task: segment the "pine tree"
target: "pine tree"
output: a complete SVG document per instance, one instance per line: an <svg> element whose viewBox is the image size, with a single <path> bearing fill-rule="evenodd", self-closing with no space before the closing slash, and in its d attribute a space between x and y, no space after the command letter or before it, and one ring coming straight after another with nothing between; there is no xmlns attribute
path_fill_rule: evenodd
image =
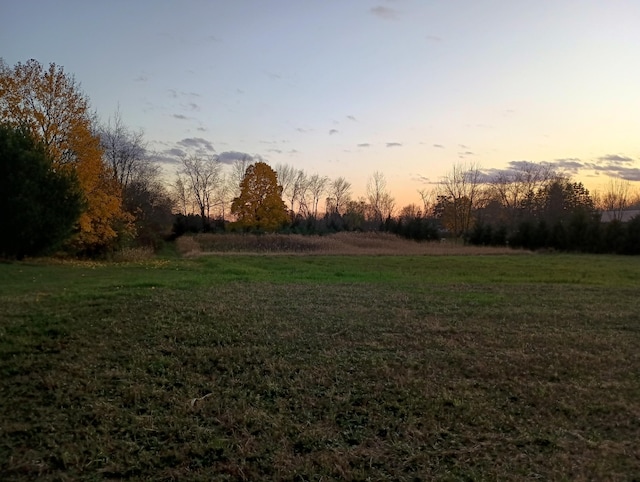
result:
<svg viewBox="0 0 640 482"><path fill-rule="evenodd" d="M27 130L0 124L0 206L2 206L2 226L0 230L0 256L20 259L25 256L43 254L53 250L70 237L83 208L83 198L75 173L65 170L56 169L44 146L33 138Z"/></svg>

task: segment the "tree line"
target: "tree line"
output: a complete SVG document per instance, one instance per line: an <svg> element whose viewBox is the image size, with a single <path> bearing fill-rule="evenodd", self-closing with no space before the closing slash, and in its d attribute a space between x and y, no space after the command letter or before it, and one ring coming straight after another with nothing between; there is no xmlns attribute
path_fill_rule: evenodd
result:
<svg viewBox="0 0 640 482"><path fill-rule="evenodd" d="M636 254L639 249L638 219L626 220L628 209L640 203L627 181L612 180L604 193L590 193L583 185L554 170L550 164L524 162L489 176L476 165L457 164L438 182L418 192L422 203L398 208L382 173L374 172L369 179L364 196L354 197L351 184L343 177L332 179L281 163L273 168L263 160L246 156L227 165L217 156L188 155L181 158L176 178L167 186L145 143L143 133L127 128L118 110L104 123L90 109L89 100L73 77L53 63L46 68L34 60L9 67L0 58L0 188L5 227L0 242L0 257L22 257L60 250L77 256L100 256L125 246L149 246L158 250L165 240L190 232L258 232L273 231L319 235L338 231L381 230L419 241L452 238L474 244Z"/></svg>
<svg viewBox="0 0 640 482"><path fill-rule="evenodd" d="M583 185L553 171L548 165L527 163L513 173L511 179L503 175L497 178L499 182L487 183L480 201L474 207L472 220L463 234L467 242L478 245L506 245L533 250L543 249L595 253L640 254L640 205L640 199L637 194L632 194L630 183L619 179L611 180L604 193L590 193Z"/></svg>
<svg viewBox="0 0 640 482"><path fill-rule="evenodd" d="M369 179L365 196L353 198L350 183L341 177L332 180L285 165L277 165L271 182L277 187L284 205L279 202L279 221L270 226L270 230L308 234L321 234L339 231L385 231L419 241L430 241L448 238L478 245L507 246L517 248L606 253L637 254L640 249L640 239L637 233L638 218L627 220L626 215L633 207L640 208L640 195L632 192L630 182L613 178L603 193L594 193L546 163L521 162L506 170L498 171L489 177L475 165L455 164L447 175L429 189L420 190L421 205L411 204L397 210L382 173L376 172ZM210 186L213 191L226 192L234 203L244 196L237 181L250 163L243 159L234 164L231 185ZM218 220L207 227L217 231L239 230L259 232L266 228L242 219L229 222L220 209ZM200 220L210 217L187 216L185 211L178 225L177 233L201 231ZM183 172L187 179L203 178L188 172L194 163L185 164ZM209 195L219 201L219 206L224 206L224 196ZM322 198L326 207L322 213L318 208ZM193 196L196 203L208 196ZM238 214L231 210L231 218Z"/></svg>

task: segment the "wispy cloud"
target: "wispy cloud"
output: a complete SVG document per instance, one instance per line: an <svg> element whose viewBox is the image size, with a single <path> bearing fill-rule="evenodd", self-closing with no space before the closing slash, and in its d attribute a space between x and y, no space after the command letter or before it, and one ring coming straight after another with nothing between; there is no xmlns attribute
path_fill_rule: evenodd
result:
<svg viewBox="0 0 640 482"><path fill-rule="evenodd" d="M640 181L640 168L619 168L616 173L618 177L624 180L633 181Z"/></svg>
<svg viewBox="0 0 640 482"><path fill-rule="evenodd" d="M165 164L178 164L180 161L180 159L186 156L186 152L183 150L175 147L166 149L150 154L151 159L155 162Z"/></svg>
<svg viewBox="0 0 640 482"><path fill-rule="evenodd" d="M434 35L428 35L427 34L426 39L432 42L441 42L442 40L442 38L438 36Z"/></svg>
<svg viewBox="0 0 640 482"><path fill-rule="evenodd" d="M495 179L496 175L504 175L508 176L529 169L532 165L537 164L545 165L558 172L567 174L571 176L591 176L590 172L595 173L596 176L607 176L632 181L640 181L640 167L633 167L639 164L640 160L621 155L608 155L597 158L592 161L585 161L578 158L566 158L556 159L550 162L535 162L524 160L510 161L505 169L492 168L483 170L489 180Z"/></svg>
<svg viewBox="0 0 640 482"><path fill-rule="evenodd" d="M443 145L439 144L433 144L433 147L443 149L444 147Z"/></svg>
<svg viewBox="0 0 640 482"><path fill-rule="evenodd" d="M614 154L616 155L609 154L598 158L598 161L605 163L620 164L626 164L636 162L632 158L625 156Z"/></svg>
<svg viewBox="0 0 640 482"><path fill-rule="evenodd" d="M173 98L184 97L192 97L190 98L197 97L201 97L201 95L195 92L189 92L179 91L175 89L171 88L167 90L169 97Z"/></svg>
<svg viewBox="0 0 640 482"><path fill-rule="evenodd" d="M172 117L179 120L189 120L190 118L184 115L180 114L173 114Z"/></svg>
<svg viewBox="0 0 640 482"><path fill-rule="evenodd" d="M282 75L280 75L280 74L268 71L263 71L264 74L269 78L273 80L280 80L282 79Z"/></svg>
<svg viewBox="0 0 640 482"><path fill-rule="evenodd" d="M177 148L170 148L172 149L167 149L164 153L171 156L180 157L181 157L187 154L184 150Z"/></svg>
<svg viewBox="0 0 640 482"><path fill-rule="evenodd" d="M338 133L340 132L336 129L332 129L329 131L329 135L333 135Z"/></svg>
<svg viewBox="0 0 640 482"><path fill-rule="evenodd" d="M358 120L354 117L356 116L351 115L347 115L347 119L351 120L352 121L356 121Z"/></svg>
<svg viewBox="0 0 640 482"><path fill-rule="evenodd" d="M204 156L208 157L212 156L216 156L213 143L206 139L197 137L185 138L175 143L161 142L155 142L153 143L164 147L164 148L150 155L155 162L167 164L179 164L182 158L191 155ZM251 154L244 152L231 150L220 153L217 157L223 164L230 164L237 160L247 159L250 163L264 159L260 154Z"/></svg>
<svg viewBox="0 0 640 482"><path fill-rule="evenodd" d="M585 168L585 164L580 159L576 158L566 158L562 159L557 159L550 163L553 167L569 173L575 174L580 170Z"/></svg>
<svg viewBox="0 0 640 482"><path fill-rule="evenodd" d="M369 143L361 143L357 144L357 147L366 148L364 147L369 147L372 145Z"/></svg>
<svg viewBox="0 0 640 482"><path fill-rule="evenodd" d="M148 76L143 74L140 75L133 80L136 82L147 82L148 80Z"/></svg>
<svg viewBox="0 0 640 482"><path fill-rule="evenodd" d="M482 170L482 176L483 182L493 182L498 176L509 179L519 173L528 170L534 165L540 164L545 165L545 164L551 166L551 163L536 163L526 160L513 160L508 162L506 168L490 168Z"/></svg>
<svg viewBox="0 0 640 482"><path fill-rule="evenodd" d="M508 169L513 170L518 170L520 171L525 170L531 168L532 165L537 164L533 162L528 160L514 160L508 162ZM548 165L550 163L540 163L542 164L546 164Z"/></svg>
<svg viewBox="0 0 640 482"><path fill-rule="evenodd" d="M421 175L418 174L413 177L414 180L423 183L423 184L434 185L438 184L438 181L433 181L429 178L425 176Z"/></svg>
<svg viewBox="0 0 640 482"><path fill-rule="evenodd" d="M193 137L189 138L185 138L177 142L177 145L187 149L191 149L200 152L215 152L215 148L211 142L203 138L197 137Z"/></svg>
<svg viewBox="0 0 640 482"><path fill-rule="evenodd" d="M633 166L639 164L640 160L623 155L615 154L610 154L598 158L593 162L585 163L584 168L593 170L597 174L602 174L610 177L619 178L630 181L640 181L640 168Z"/></svg>
<svg viewBox="0 0 640 482"><path fill-rule="evenodd" d="M395 142L387 142L386 145L387 148L397 147L401 147L402 145L401 143Z"/></svg>
<svg viewBox="0 0 640 482"><path fill-rule="evenodd" d="M222 163L227 164L232 164L233 162L245 159L249 161L249 162L253 162L258 160L262 160L262 157L258 155L252 155L244 152L236 151L226 151L219 154L218 158Z"/></svg>
<svg viewBox="0 0 640 482"><path fill-rule="evenodd" d="M391 8L379 5L370 9L371 13L381 18L389 20L397 19L398 17L397 11Z"/></svg>
<svg viewBox="0 0 640 482"><path fill-rule="evenodd" d="M619 178L624 180L633 181L640 181L640 168L633 167L617 166L605 166L594 164L587 166L592 169L599 175L601 174L610 177L615 178Z"/></svg>
<svg viewBox="0 0 640 482"><path fill-rule="evenodd" d="M154 153L150 155L150 159L155 163L164 164L174 165L179 163L179 158L170 155L166 155L161 152L159 153Z"/></svg>

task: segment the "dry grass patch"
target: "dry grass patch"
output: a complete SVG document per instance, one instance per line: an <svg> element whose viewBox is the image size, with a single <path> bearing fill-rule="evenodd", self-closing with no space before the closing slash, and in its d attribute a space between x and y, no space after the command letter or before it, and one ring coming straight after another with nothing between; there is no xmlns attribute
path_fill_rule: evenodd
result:
<svg viewBox="0 0 640 482"><path fill-rule="evenodd" d="M152 248L148 247L137 247L133 248L124 248L114 253L113 257L113 261L118 262L140 262L149 260L154 257L154 252Z"/></svg>
<svg viewBox="0 0 640 482"><path fill-rule="evenodd" d="M201 246L195 236L185 235L178 238L175 242L177 251L180 255L185 256L193 256L201 254Z"/></svg>
<svg viewBox="0 0 640 482"><path fill-rule="evenodd" d="M262 235L246 234L200 234L196 236L182 237L177 240L179 252L184 255L218 254L225 253L260 254L303 254L326 255L495 255L521 253L526 251L517 251L504 247L489 247L467 246L452 240L446 240L434 242L417 242L386 233L368 232L342 232L334 234L319 236L313 236L294 234L266 234Z"/></svg>

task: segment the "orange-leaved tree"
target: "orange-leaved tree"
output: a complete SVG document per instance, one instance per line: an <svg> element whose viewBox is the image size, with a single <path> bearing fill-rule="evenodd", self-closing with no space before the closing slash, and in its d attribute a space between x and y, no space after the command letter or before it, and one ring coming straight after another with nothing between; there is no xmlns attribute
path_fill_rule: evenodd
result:
<svg viewBox="0 0 640 482"><path fill-rule="evenodd" d="M66 74L62 68L52 62L46 70L38 61L32 59L23 64L18 62L12 69L0 58L0 121L27 129L42 142L53 161L55 169L66 169L75 171L84 197L85 208L78 222L77 234L71 244L80 251L91 252L108 248L116 240L119 230L126 231L130 225L130 218L122 209L121 190L103 163L99 137L94 133L92 116L89 110L89 101L74 78Z"/></svg>
<svg viewBox="0 0 640 482"><path fill-rule="evenodd" d="M282 197L282 186L278 185L276 172L265 162L256 162L248 167L240 184L240 195L233 200L230 212L237 217L236 226L245 230L274 231L285 225L288 219L286 207Z"/></svg>

